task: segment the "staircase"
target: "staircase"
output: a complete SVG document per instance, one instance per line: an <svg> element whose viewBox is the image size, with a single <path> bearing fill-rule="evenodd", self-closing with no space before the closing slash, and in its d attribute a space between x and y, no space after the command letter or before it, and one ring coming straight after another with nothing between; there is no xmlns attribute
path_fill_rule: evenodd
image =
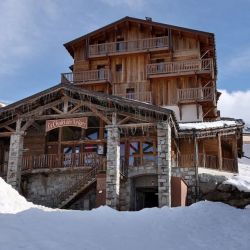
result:
<svg viewBox="0 0 250 250"><path fill-rule="evenodd" d="M60 193L58 197L59 203L57 207L60 208L64 208L66 205L87 188L95 182L96 182L96 176L98 169L98 167L95 167L89 172L85 175L72 186L68 189L65 191Z"/></svg>

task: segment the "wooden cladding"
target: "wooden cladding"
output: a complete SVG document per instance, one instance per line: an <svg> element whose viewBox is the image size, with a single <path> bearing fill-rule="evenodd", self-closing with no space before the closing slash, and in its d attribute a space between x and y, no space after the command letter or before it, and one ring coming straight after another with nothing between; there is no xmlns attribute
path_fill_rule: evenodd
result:
<svg viewBox="0 0 250 250"><path fill-rule="evenodd" d="M103 56L120 54L125 53L133 53L146 51L155 50L168 49L169 44L169 40L168 36L162 36L164 37L159 37L142 39L127 41L122 41L107 43L97 44L93 45L89 45L89 57L96 57Z"/></svg>
<svg viewBox="0 0 250 250"><path fill-rule="evenodd" d="M184 102L199 101L199 102L206 101L215 101L216 96L215 95L215 88L213 87L205 87L203 88L193 88L177 89L177 101L179 102L186 103Z"/></svg>
<svg viewBox="0 0 250 250"><path fill-rule="evenodd" d="M152 93L149 91L145 92L138 92L132 93L114 94L114 95L122 97L129 99L136 100L143 102L152 103Z"/></svg>
<svg viewBox="0 0 250 250"><path fill-rule="evenodd" d="M150 77L160 77L160 75L164 76L164 77L169 74L169 75L173 76L174 75L181 75L182 73L187 74L192 73L190 74L199 73L212 73L213 69L213 61L210 57L209 59L188 60L182 61L170 62L166 62L150 64L147 65L147 75Z"/></svg>
<svg viewBox="0 0 250 250"><path fill-rule="evenodd" d="M71 73L62 73L61 76L61 83L85 83L94 82L92 83L99 82L110 82L110 71L107 69L101 69L97 70L92 70L79 72Z"/></svg>

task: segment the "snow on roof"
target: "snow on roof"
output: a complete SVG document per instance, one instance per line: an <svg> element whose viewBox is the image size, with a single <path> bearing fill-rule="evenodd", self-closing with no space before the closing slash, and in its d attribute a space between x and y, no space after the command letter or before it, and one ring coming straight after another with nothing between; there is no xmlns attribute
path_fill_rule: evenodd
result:
<svg viewBox="0 0 250 250"><path fill-rule="evenodd" d="M0 102L0 108L3 107L7 106L5 104Z"/></svg>
<svg viewBox="0 0 250 250"><path fill-rule="evenodd" d="M185 123L179 123L179 126L180 130L191 130L195 129L198 130L213 129L229 127L233 127L237 125L237 122L234 120L218 120L220 121L203 122Z"/></svg>

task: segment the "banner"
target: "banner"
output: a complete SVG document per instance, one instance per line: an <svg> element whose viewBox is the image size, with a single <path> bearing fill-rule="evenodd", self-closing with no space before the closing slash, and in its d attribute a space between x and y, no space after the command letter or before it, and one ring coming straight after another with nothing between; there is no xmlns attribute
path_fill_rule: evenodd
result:
<svg viewBox="0 0 250 250"><path fill-rule="evenodd" d="M51 120L47 120L46 123L46 132L47 132L56 128L64 127L69 126L73 126L82 128L87 129L88 125L88 121L87 117L83 117L81 118L71 118L65 119Z"/></svg>

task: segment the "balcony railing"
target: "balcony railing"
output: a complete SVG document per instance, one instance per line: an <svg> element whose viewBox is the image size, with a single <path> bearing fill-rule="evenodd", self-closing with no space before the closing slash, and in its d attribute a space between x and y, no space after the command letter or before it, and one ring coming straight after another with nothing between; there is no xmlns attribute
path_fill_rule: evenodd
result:
<svg viewBox="0 0 250 250"><path fill-rule="evenodd" d="M99 82L110 82L110 71L107 69L102 69L98 70L92 70L80 72L72 73L62 73L61 76L61 83L76 83L74 84L80 83Z"/></svg>
<svg viewBox="0 0 250 250"><path fill-rule="evenodd" d="M201 167L211 169L226 171L231 172L237 172L237 161L234 159L222 158L222 169L219 169L219 165L218 156L214 155L210 155L200 154L198 156L198 167ZM195 159L194 154L182 154L178 156L178 160L174 158L172 158L172 165L176 167L194 167L195 165Z"/></svg>
<svg viewBox="0 0 250 250"><path fill-rule="evenodd" d="M191 88L181 89L177 89L177 101L184 103L182 102L199 101L201 102L206 101L214 101L215 99L215 88L213 87L206 87L202 88Z"/></svg>
<svg viewBox="0 0 250 250"><path fill-rule="evenodd" d="M211 73L213 70L213 61L210 57L210 59L206 59L190 60L182 61L170 62L162 63L148 64L147 67L147 75L152 76L152 78L155 74L157 76L162 75L164 76L170 74L168 75L173 75L195 73Z"/></svg>
<svg viewBox="0 0 250 250"><path fill-rule="evenodd" d="M122 97L129 99L136 100L143 102L152 103L152 93L149 91L145 92L141 92L131 93L115 94L114 95Z"/></svg>
<svg viewBox="0 0 250 250"><path fill-rule="evenodd" d="M80 153L58 154L51 154L33 155L29 155L23 156L22 165L22 170L48 169L61 168L87 167L96 167L100 168L101 167L105 168L105 160L106 158L95 153L90 152L86 152L84 153Z"/></svg>
<svg viewBox="0 0 250 250"><path fill-rule="evenodd" d="M89 45L89 57L94 57L110 55L114 55L120 53L132 53L146 51L150 50L167 49L169 45L169 41L168 36L163 36L165 37L160 37L141 39L138 40L124 41L115 42L98 44L93 45Z"/></svg>

